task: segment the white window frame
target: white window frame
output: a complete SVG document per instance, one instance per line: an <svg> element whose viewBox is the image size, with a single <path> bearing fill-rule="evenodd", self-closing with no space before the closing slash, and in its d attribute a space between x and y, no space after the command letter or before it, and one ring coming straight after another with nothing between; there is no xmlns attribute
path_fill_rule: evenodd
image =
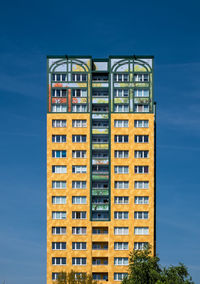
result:
<svg viewBox="0 0 200 284"><path fill-rule="evenodd" d="M121 281L126 277L128 276L128 273L116 272L114 274L114 281Z"/></svg>
<svg viewBox="0 0 200 284"><path fill-rule="evenodd" d="M149 166L145 165L146 166L142 166L138 165L139 166L135 166L134 171L135 174L149 174ZM147 169L147 171L144 170Z"/></svg>
<svg viewBox="0 0 200 284"><path fill-rule="evenodd" d="M85 181L72 181L72 189L86 189L87 187L87 182Z"/></svg>
<svg viewBox="0 0 200 284"><path fill-rule="evenodd" d="M114 127L117 128L128 128L129 126L129 120L114 120Z"/></svg>
<svg viewBox="0 0 200 284"><path fill-rule="evenodd" d="M149 235L149 227L134 227L134 235Z"/></svg>
<svg viewBox="0 0 200 284"><path fill-rule="evenodd" d="M52 250L66 250L67 249L67 245L66 242L52 242ZM62 244L65 244L65 248L61 247L64 245ZM55 249L54 247L55 245Z"/></svg>
<svg viewBox="0 0 200 284"><path fill-rule="evenodd" d="M60 204L58 205L66 204L66 196L52 196L52 204Z"/></svg>
<svg viewBox="0 0 200 284"><path fill-rule="evenodd" d="M129 74L127 73L128 74L121 73L117 73L119 74L114 74L114 82L129 82Z"/></svg>
<svg viewBox="0 0 200 284"><path fill-rule="evenodd" d="M72 104L72 112L87 112L87 104Z"/></svg>
<svg viewBox="0 0 200 284"><path fill-rule="evenodd" d="M67 188L67 184L66 181L59 181L55 180L57 181L52 181L52 188L55 189L66 189Z"/></svg>
<svg viewBox="0 0 200 284"><path fill-rule="evenodd" d="M74 174L76 174L85 173L83 174L87 173L87 166L83 165L72 165L72 173Z"/></svg>
<svg viewBox="0 0 200 284"><path fill-rule="evenodd" d="M134 155L134 157L138 159L143 158L141 159L149 158L149 150L135 150ZM145 158L145 154L147 154L146 156Z"/></svg>
<svg viewBox="0 0 200 284"><path fill-rule="evenodd" d="M137 128L149 128L149 120L134 120L134 127Z"/></svg>
<svg viewBox="0 0 200 284"><path fill-rule="evenodd" d="M135 140L134 138L135 143L149 143L149 135L135 135ZM148 137L147 141L145 141L147 137ZM141 140L140 142L140 138L142 138Z"/></svg>
<svg viewBox="0 0 200 284"><path fill-rule="evenodd" d="M123 112L124 113L128 113L129 111L129 104L114 104L114 112L119 112L119 113Z"/></svg>
<svg viewBox="0 0 200 284"><path fill-rule="evenodd" d="M82 220L86 220L87 218L87 212L85 211L72 211L72 219ZM80 218L78 218L79 216L80 214ZM86 216L83 216L84 215ZM83 218L84 217L86 218Z"/></svg>
<svg viewBox="0 0 200 284"><path fill-rule="evenodd" d="M86 99L87 95L87 89L80 89L76 88L78 89L72 89L72 97L75 98L73 97L78 98L85 97Z"/></svg>
<svg viewBox="0 0 200 284"><path fill-rule="evenodd" d="M87 126L87 120L86 119L82 120L78 120L74 119L72 121L72 127L77 128L86 128Z"/></svg>
<svg viewBox="0 0 200 284"><path fill-rule="evenodd" d="M66 227L52 227L52 235L66 235Z"/></svg>
<svg viewBox="0 0 200 284"><path fill-rule="evenodd" d="M86 143L87 142L87 136L88 135L72 135L72 143ZM85 137L86 139L85 141L83 141L83 137ZM78 136L80 139L80 141L77 141ZM73 141L73 136L74 138L75 141Z"/></svg>
<svg viewBox="0 0 200 284"><path fill-rule="evenodd" d="M67 151L65 150L52 150L52 158L65 158L67 157ZM57 153L59 153L60 157L57 157L56 154ZM63 156L63 153L65 153L65 156Z"/></svg>
<svg viewBox="0 0 200 284"><path fill-rule="evenodd" d="M67 136L65 135L52 135L52 143L66 143L67 141Z"/></svg>
<svg viewBox="0 0 200 284"><path fill-rule="evenodd" d="M51 108L52 112L57 113L58 112L62 113L67 112L67 108L66 104L52 104L52 110Z"/></svg>
<svg viewBox="0 0 200 284"><path fill-rule="evenodd" d="M87 74L76 73L72 73L72 82L87 82ZM86 76L86 80L83 80L83 75ZM78 79L78 76L80 76L80 80L76 80ZM74 80L73 78L74 75Z"/></svg>
<svg viewBox="0 0 200 284"><path fill-rule="evenodd" d="M53 165L52 168L52 173L56 174L60 174L67 173L67 166L63 165Z"/></svg>
<svg viewBox="0 0 200 284"><path fill-rule="evenodd" d="M149 111L149 105L147 104L135 104L134 107L134 112L138 112L141 113L139 112L148 113Z"/></svg>
<svg viewBox="0 0 200 284"><path fill-rule="evenodd" d="M134 75L134 81L137 82L149 82L149 74L144 74L146 73L142 74L136 73ZM147 79L144 78L147 77Z"/></svg>
<svg viewBox="0 0 200 284"><path fill-rule="evenodd" d="M114 227L114 235L129 235L129 228L127 227Z"/></svg>
<svg viewBox="0 0 200 284"><path fill-rule="evenodd" d="M114 143L129 143L129 135L114 135ZM128 141L125 141L125 137L128 137Z"/></svg>
<svg viewBox="0 0 200 284"><path fill-rule="evenodd" d="M122 205L125 204L129 204L129 196L115 196L114 199L114 204Z"/></svg>
<svg viewBox="0 0 200 284"><path fill-rule="evenodd" d="M129 89L114 89L114 97L127 97L125 98L129 97Z"/></svg>
<svg viewBox="0 0 200 284"><path fill-rule="evenodd" d="M63 82L68 80L66 80L67 78L67 74L63 73L53 73L52 76L52 81L58 81Z"/></svg>
<svg viewBox="0 0 200 284"><path fill-rule="evenodd" d="M67 216L66 211L52 211L52 219L55 220L64 220L62 219L66 220L67 217L65 216Z"/></svg>
<svg viewBox="0 0 200 284"><path fill-rule="evenodd" d="M129 174L129 166L114 166L114 173L117 174Z"/></svg>
<svg viewBox="0 0 200 284"><path fill-rule="evenodd" d="M86 235L87 231L87 227L72 227L72 235Z"/></svg>
<svg viewBox="0 0 200 284"><path fill-rule="evenodd" d="M72 196L72 204L87 204L87 197L85 196Z"/></svg>
<svg viewBox="0 0 200 284"><path fill-rule="evenodd" d="M86 154L86 150L72 150L72 158L86 158L87 157ZM80 155L81 156L77 156L78 152Z"/></svg>
<svg viewBox="0 0 200 284"><path fill-rule="evenodd" d="M66 265L67 264L67 260L66 257L52 257L52 266L53 265ZM55 260L55 263L53 263L54 262Z"/></svg>
<svg viewBox="0 0 200 284"><path fill-rule="evenodd" d="M129 158L129 150L115 150L114 153L115 158L125 158L123 159ZM125 154L126 152L126 156Z"/></svg>
<svg viewBox="0 0 200 284"><path fill-rule="evenodd" d="M149 212L147 211L135 211L134 214L134 219L139 220L145 220L149 219Z"/></svg>
<svg viewBox="0 0 200 284"><path fill-rule="evenodd" d="M135 189L149 189L149 181L135 181L134 186Z"/></svg>
<svg viewBox="0 0 200 284"><path fill-rule="evenodd" d="M134 250L143 250L148 246L148 242L134 242Z"/></svg>
<svg viewBox="0 0 200 284"><path fill-rule="evenodd" d="M58 98L67 97L67 89L59 89L53 88L52 91L52 97L54 98Z"/></svg>
<svg viewBox="0 0 200 284"><path fill-rule="evenodd" d="M149 90L150 89L146 89L138 88L139 89L135 89L134 92L134 96L137 97L143 97L148 98L150 93ZM149 94L146 94L147 93Z"/></svg>
<svg viewBox="0 0 200 284"><path fill-rule="evenodd" d="M67 121L65 120L59 120L55 119L53 120L52 121L52 127L55 128L66 128L67 124Z"/></svg>
<svg viewBox="0 0 200 284"><path fill-rule="evenodd" d="M129 212L127 211L115 211L114 214L114 219L117 220L128 220L129 218Z"/></svg>
<svg viewBox="0 0 200 284"><path fill-rule="evenodd" d="M129 243L127 242L114 242L114 250L129 250Z"/></svg>
<svg viewBox="0 0 200 284"><path fill-rule="evenodd" d="M114 183L115 186L115 189L129 189L129 181L115 181L115 185Z"/></svg>
<svg viewBox="0 0 200 284"><path fill-rule="evenodd" d="M75 265L81 266L79 265L83 266L87 265L87 258L85 257L72 257L72 265L77 266ZM84 259L84 263L83 261ZM74 260L74 264L73 262Z"/></svg>
<svg viewBox="0 0 200 284"><path fill-rule="evenodd" d="M117 266L127 266L128 264L128 257L114 257L114 265Z"/></svg>
<svg viewBox="0 0 200 284"><path fill-rule="evenodd" d="M135 196L134 203L137 204L148 205L149 203L149 196Z"/></svg>
<svg viewBox="0 0 200 284"><path fill-rule="evenodd" d="M86 250L87 248L87 243L85 242L72 242L72 250ZM85 248L83 248L83 243L85 246Z"/></svg>

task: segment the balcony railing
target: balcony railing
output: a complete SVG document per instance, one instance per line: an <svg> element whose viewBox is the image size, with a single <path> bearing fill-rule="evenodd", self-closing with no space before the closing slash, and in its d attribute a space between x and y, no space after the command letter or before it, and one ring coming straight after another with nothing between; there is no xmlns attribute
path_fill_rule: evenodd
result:
<svg viewBox="0 0 200 284"><path fill-rule="evenodd" d="M95 211L105 211L109 210L109 204L92 204L92 210ZM107 217L102 217L105 218L107 219Z"/></svg>
<svg viewBox="0 0 200 284"><path fill-rule="evenodd" d="M109 194L109 190L103 189L92 189L92 195L95 196L108 196Z"/></svg>

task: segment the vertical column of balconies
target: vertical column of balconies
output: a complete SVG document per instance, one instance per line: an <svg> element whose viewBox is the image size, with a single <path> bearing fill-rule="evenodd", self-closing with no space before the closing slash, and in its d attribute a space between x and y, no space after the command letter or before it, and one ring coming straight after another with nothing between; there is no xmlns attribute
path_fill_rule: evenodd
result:
<svg viewBox="0 0 200 284"><path fill-rule="evenodd" d="M93 74L92 102L92 112L91 129L92 133L91 146L91 186L92 184L91 193L91 220L94 221L98 220L104 221L109 220L110 197L109 182L109 178L110 174L109 169L109 107L109 102L108 87L100 87L104 84L98 82L104 82L108 81L108 74Z"/></svg>

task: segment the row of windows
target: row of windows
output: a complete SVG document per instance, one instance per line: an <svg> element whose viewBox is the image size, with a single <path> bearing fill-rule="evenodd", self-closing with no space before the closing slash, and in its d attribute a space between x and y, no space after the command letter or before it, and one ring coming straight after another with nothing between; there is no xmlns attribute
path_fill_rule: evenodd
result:
<svg viewBox="0 0 200 284"><path fill-rule="evenodd" d="M87 260L86 257L72 257L72 265L85 265L87 264ZM114 265L124 265L124 266L128 265L128 257L114 257ZM62 257L53 257L52 260L52 265L66 265L66 258ZM108 264L108 260L106 258L102 264L101 259L93 259L92 264L95 265L106 265Z"/></svg>
<svg viewBox="0 0 200 284"><path fill-rule="evenodd" d="M134 120L134 127L139 128L148 128L149 126L149 121L147 120ZM65 128L67 125L67 121L65 120L52 120L52 127L55 128ZM114 120L114 127L121 128L125 128L129 127L129 120ZM72 127L82 128L87 127L87 120L72 120Z"/></svg>
<svg viewBox="0 0 200 284"><path fill-rule="evenodd" d="M129 250L129 243L127 242L114 242L114 250ZM52 242L52 250L66 250L67 248L67 243L65 242ZM87 243L85 242L72 242L72 250L86 250L87 248ZM146 242L134 242L134 249L137 250L142 250L146 247L148 243ZM97 250L98 248L101 249L101 245L99 248L98 244L92 244L92 249L93 249ZM108 245L105 246L107 247L103 249L108 249ZM63 227L57 227L60 228L65 228ZM65 229L66 231L66 228Z"/></svg>
<svg viewBox="0 0 200 284"><path fill-rule="evenodd" d="M129 189L129 181L115 181L114 184L115 189ZM135 181L134 183L135 189L148 189L149 187L149 181ZM52 181L52 188L55 189L66 189L67 185L66 181ZM86 181L72 181L72 189L86 189ZM148 173L147 166L136 166L135 168L135 172L138 173ZM142 172L139 172L140 171Z"/></svg>
<svg viewBox="0 0 200 284"><path fill-rule="evenodd" d="M127 220L129 219L129 212L127 211L115 211L114 214L114 219ZM52 219L58 220L65 219L66 219L66 211L53 211L52 214ZM134 214L134 219L148 219L149 217L149 212L147 211L135 211ZM86 211L72 211L72 219L87 219L86 215L87 217ZM62 231L60 234L65 234L67 233ZM55 234L57 234L56 232Z"/></svg>
<svg viewBox="0 0 200 284"><path fill-rule="evenodd" d="M114 235L128 235L129 233L129 227L114 227ZM148 235L149 233L149 227L134 227L134 234L137 235ZM72 234L75 235L86 235L87 229L86 227L72 227ZM64 232L64 230L66 230L66 227L60 227L62 228L60 232ZM52 229L52 232L56 230L54 226ZM97 234L95 233L94 233L92 234ZM66 231L65 232L66 235Z"/></svg>
<svg viewBox="0 0 200 284"><path fill-rule="evenodd" d="M105 274L99 273L93 273L93 280L103 280L108 281L108 276L106 272ZM117 281L121 281L126 277L128 276L128 273L114 273L114 280ZM86 273L82 272L80 273L75 273L75 277L83 279L86 277ZM58 280L59 274L59 272L53 272L52 275L52 280Z"/></svg>
<svg viewBox="0 0 200 284"><path fill-rule="evenodd" d="M114 199L114 203L117 204L129 204L129 197L127 196L115 196ZM135 196L134 202L136 203L134 204L149 204L149 197L147 196ZM66 204L66 196L52 196L52 204ZM75 198L71 200L74 205L74 202L79 202L80 205L80 200ZM85 202L85 203L81 203L82 204L86 204L86 197L85 196L85 200L83 199L82 198L81 202Z"/></svg>
<svg viewBox="0 0 200 284"><path fill-rule="evenodd" d="M54 88L53 90L52 88L52 97L66 97L67 95L67 89L63 89L59 88L59 89ZM138 89L134 89L134 96L137 97L149 97L149 89L146 89L140 88ZM114 97L129 97L129 89L114 89ZM87 90L85 89L72 89L72 97L87 97ZM105 96L105 93L104 94Z"/></svg>
<svg viewBox="0 0 200 284"><path fill-rule="evenodd" d="M72 173L80 174L81 173L87 173L87 166L83 165L73 165L72 168ZM115 174L128 174L129 172L129 166L115 166L114 169ZM52 168L52 173L67 173L67 166L59 165L53 165ZM145 152L149 152L147 151L136 151L135 156L135 158L148 158L148 157ZM135 174L136 172L141 170L140 166L136 166L135 169ZM136 152L144 152L144 153L143 157L139 156L140 155ZM146 169L148 174L148 168L147 170L145 165L142 169L142 171L144 167L144 172Z"/></svg>
<svg viewBox="0 0 200 284"><path fill-rule="evenodd" d="M133 77L134 78L134 82L149 82L149 74L143 73L145 74L135 73ZM87 80L87 74L77 73L72 73L72 81L75 82L86 82ZM128 82L130 78L129 79L129 74L121 73L117 74L114 74L114 81L117 82ZM53 73L52 76L52 80L55 81L67 81L67 74L61 73ZM102 81L108 80L108 78L104 76L104 78L101 74L98 79L99 81L104 80ZM96 81L96 78L95 79Z"/></svg>

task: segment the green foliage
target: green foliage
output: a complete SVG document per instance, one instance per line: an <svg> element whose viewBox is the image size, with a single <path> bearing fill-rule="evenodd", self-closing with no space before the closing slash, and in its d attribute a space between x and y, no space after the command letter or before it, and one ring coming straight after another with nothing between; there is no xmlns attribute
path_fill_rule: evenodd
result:
<svg viewBox="0 0 200 284"><path fill-rule="evenodd" d="M80 276L82 275L75 276L75 272L73 271L69 272L71 273L60 272L58 276L58 281L57 279L56 284L97 284L97 282L92 279L92 275L86 275Z"/></svg>
<svg viewBox="0 0 200 284"><path fill-rule="evenodd" d="M129 274L127 278L122 281L122 284L184 284L182 283L190 284L194 284L191 277L188 272L186 267L181 263L177 266L171 266L168 268L164 267L163 269L159 263L160 259L156 256L151 256L151 249L148 245L144 250L140 250L134 251L130 254L129 267Z"/></svg>

